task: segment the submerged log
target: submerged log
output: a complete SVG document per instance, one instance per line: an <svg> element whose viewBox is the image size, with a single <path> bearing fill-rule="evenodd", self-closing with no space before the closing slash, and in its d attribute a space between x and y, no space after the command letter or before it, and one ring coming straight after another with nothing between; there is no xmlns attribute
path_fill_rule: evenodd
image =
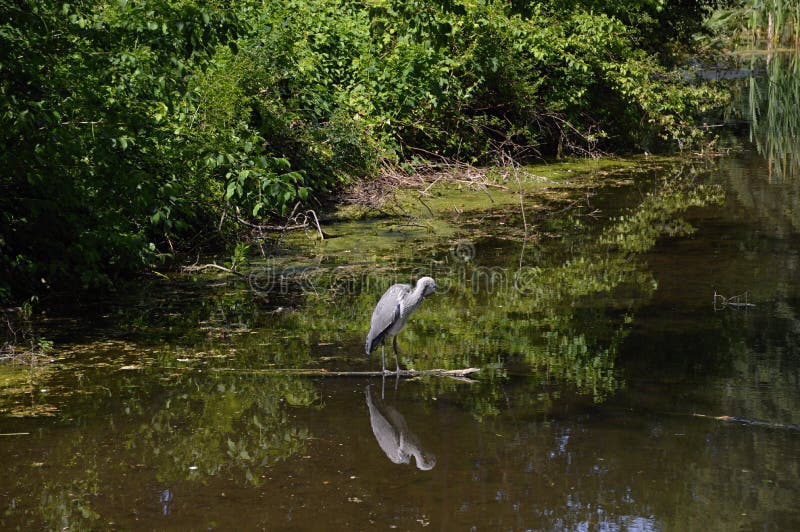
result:
<svg viewBox="0 0 800 532"><path fill-rule="evenodd" d="M787 424L762 420L738 417L725 415L719 416L708 415L699 413L692 413L693 417L703 418L712 420L758 426L796 431L800 431L800 425L794 424Z"/></svg>
<svg viewBox="0 0 800 532"><path fill-rule="evenodd" d="M469 368L449 370L445 369L411 370L389 371L385 372L379 371L333 371L322 369L302 369L287 368L253 369L215 368L211 368L207 371L222 372L231 372L247 374L276 375L316 376L327 377L373 377L394 376L398 377L435 376L454 378L472 382L469 376L480 371L480 368Z"/></svg>

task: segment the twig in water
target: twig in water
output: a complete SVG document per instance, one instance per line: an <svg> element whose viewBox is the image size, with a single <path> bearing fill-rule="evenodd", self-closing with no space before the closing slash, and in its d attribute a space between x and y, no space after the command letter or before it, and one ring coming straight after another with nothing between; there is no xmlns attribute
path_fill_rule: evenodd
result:
<svg viewBox="0 0 800 532"><path fill-rule="evenodd" d="M436 376L453 378L468 382L475 382L469 378L469 376L480 371L480 368L469 368L449 370L443 369L417 370L401 370L397 372L367 371L330 371L322 369L299 369L287 368L265 369L252 369L212 368L208 371L221 372L228 372L249 374L270 375L285 375L308 376L335 377L366 377L385 376L392 375L409 377L422 376Z"/></svg>
<svg viewBox="0 0 800 532"><path fill-rule="evenodd" d="M724 415L722 416L715 416L698 413L693 413L692 416L695 417L728 422L737 423L745 425L749 425L758 426L781 429L793 430L797 431L800 430L800 425L792 424L787 424L775 422Z"/></svg>
<svg viewBox="0 0 800 532"><path fill-rule="evenodd" d="M313 209L309 209L306 213L310 213L313 217L321 239L322 240L326 239L325 238L324 234L320 226L319 221L315 212Z"/></svg>
<svg viewBox="0 0 800 532"><path fill-rule="evenodd" d="M728 298L720 294L718 294L715 290L713 300L713 306L715 311L721 310L725 308L730 307L735 309L742 308L756 307L756 305L748 302L749 292L746 291L744 294L735 295ZM745 301L741 301L743 297Z"/></svg>
<svg viewBox="0 0 800 532"><path fill-rule="evenodd" d="M186 272L195 272L200 271L211 268L218 269L222 271L240 276L243 276L243 274L239 272L223 266L219 265L215 263L208 263L210 264L196 265L185 266L181 269Z"/></svg>
<svg viewBox="0 0 800 532"><path fill-rule="evenodd" d="M428 211L431 217L435 217L435 216L432 210L428 205L422 198L422 195L418 195L417 199Z"/></svg>

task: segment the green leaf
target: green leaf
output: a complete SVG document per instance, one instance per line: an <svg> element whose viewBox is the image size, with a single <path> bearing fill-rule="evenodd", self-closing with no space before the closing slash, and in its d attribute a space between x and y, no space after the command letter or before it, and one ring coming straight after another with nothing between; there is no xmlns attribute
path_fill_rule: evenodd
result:
<svg viewBox="0 0 800 532"><path fill-rule="evenodd" d="M236 191L237 187L237 183L233 181L232 181L228 183L225 195L225 200L230 200Z"/></svg>

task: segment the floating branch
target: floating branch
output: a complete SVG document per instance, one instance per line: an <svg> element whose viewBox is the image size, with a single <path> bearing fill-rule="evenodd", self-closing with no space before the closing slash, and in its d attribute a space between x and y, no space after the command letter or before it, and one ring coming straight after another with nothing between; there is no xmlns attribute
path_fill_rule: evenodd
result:
<svg viewBox="0 0 800 532"><path fill-rule="evenodd" d="M161 367L162 369L217 372L218 373L231 373L255 375L271 375L278 376L283 375L321 377L402 377L434 376L451 378L465 382L477 382L469 376L478 372L481 368L469 368L448 370L444 369L414 370L387 371L386 373L379 371L331 371L323 369L305 368L275 368L253 369L221 368L198 368L189 366L185 367L171 368ZM144 370L153 366L126 365L119 368L120 371Z"/></svg>
<svg viewBox="0 0 800 532"><path fill-rule="evenodd" d="M760 426L764 427L782 429L800 431L800 425L789 424L737 417L724 415L725 416L714 416L697 413L693 413L692 416L702 418L720 421L749 425Z"/></svg>
<svg viewBox="0 0 800 532"><path fill-rule="evenodd" d="M413 377L426 375L431 376L449 377L472 382L469 376L480 371L480 368L471 368L448 370L444 369L412 370L388 371L384 373L380 371L331 371L323 369L295 369L291 368L257 369L212 368L208 371L219 372L228 372L265 375L287 375L333 377L373 377L394 376Z"/></svg>
<svg viewBox="0 0 800 532"><path fill-rule="evenodd" d="M228 273L240 276L243 276L243 274L231 269L224 266L219 265L215 263L211 263L207 264L182 266L181 270L185 272L195 272L202 271L206 269L216 269Z"/></svg>
<svg viewBox="0 0 800 532"><path fill-rule="evenodd" d="M729 297L729 298L715 292L714 293L713 305L715 311L730 307L737 309L743 307L755 307L756 305L748 302L749 292L742 294Z"/></svg>
<svg viewBox="0 0 800 532"><path fill-rule="evenodd" d="M690 417L741 425L796 431L800 432L800 424L783 423L756 419L724 415L712 415L695 412L654 411L648 412L664 416ZM636 411L633 408L627 409L624 411L629 412Z"/></svg>

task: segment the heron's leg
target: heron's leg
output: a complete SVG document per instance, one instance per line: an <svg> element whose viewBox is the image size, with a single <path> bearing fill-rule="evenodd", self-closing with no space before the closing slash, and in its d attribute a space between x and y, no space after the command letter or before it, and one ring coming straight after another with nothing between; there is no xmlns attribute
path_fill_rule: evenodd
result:
<svg viewBox="0 0 800 532"><path fill-rule="evenodd" d="M400 370L399 365L398 353L397 344L397 336L393 337L393 346L395 355L396 363L396 373L399 375Z"/></svg>
<svg viewBox="0 0 800 532"><path fill-rule="evenodd" d="M382 358L382 373L386 374L385 361L385 342L381 342Z"/></svg>

